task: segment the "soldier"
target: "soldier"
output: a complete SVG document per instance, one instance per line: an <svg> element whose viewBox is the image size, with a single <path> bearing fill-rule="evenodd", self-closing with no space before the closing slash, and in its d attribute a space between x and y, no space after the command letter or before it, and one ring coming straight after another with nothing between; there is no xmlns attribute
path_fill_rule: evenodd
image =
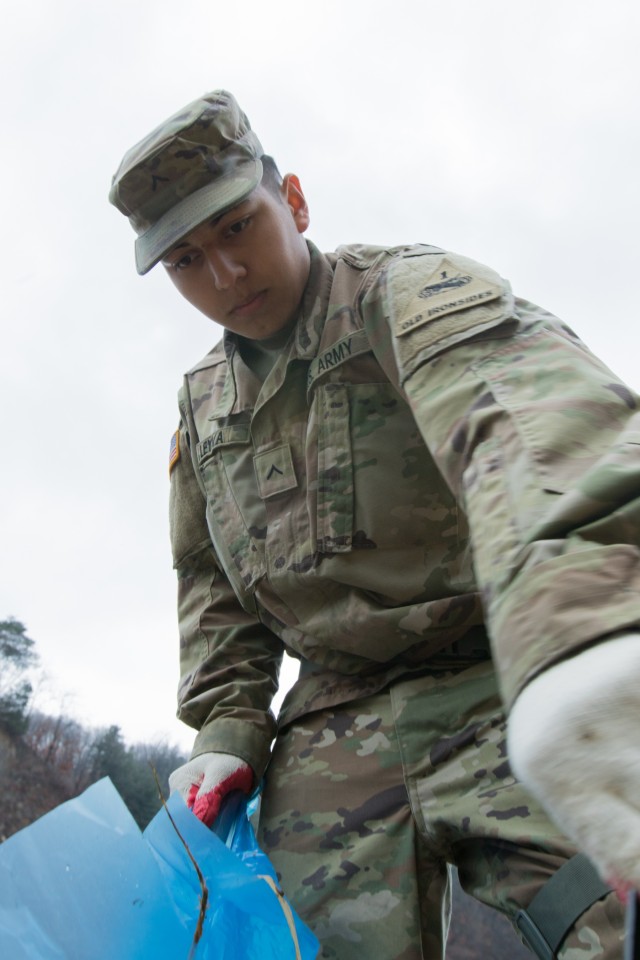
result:
<svg viewBox="0 0 640 960"><path fill-rule="evenodd" d="M448 864L456 864L465 890L507 914L537 955L572 960L621 956L622 904L611 888L640 887L640 754L637 747L640 599L638 497L640 424L637 398L554 315L516 297L497 272L456 254L425 244L391 248L354 245L324 255L304 238L310 213L297 176L279 174L232 96L217 90L188 105L128 152L114 177L110 197L136 230L136 265L141 275L160 262L180 294L225 329L224 340L186 374L179 397L180 425L171 443L171 539L178 579L181 667L178 716L198 730L191 760L170 779L204 823L213 823L225 793L264 782L259 834L291 900L321 941L323 958L402 960L442 957L448 921ZM275 722L270 707L284 650L300 660L300 674ZM510 712L508 756L505 713Z"/></svg>

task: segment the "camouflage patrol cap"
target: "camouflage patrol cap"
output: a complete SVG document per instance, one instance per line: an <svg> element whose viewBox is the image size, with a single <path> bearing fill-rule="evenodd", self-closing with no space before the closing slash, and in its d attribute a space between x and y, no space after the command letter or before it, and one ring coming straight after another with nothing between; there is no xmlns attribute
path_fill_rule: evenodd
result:
<svg viewBox="0 0 640 960"><path fill-rule="evenodd" d="M232 94L222 89L206 94L171 117L127 152L113 178L109 199L127 217L138 235L135 244L136 267L139 274L145 274L183 237L206 220L219 214L243 201L261 181L263 148Z"/></svg>

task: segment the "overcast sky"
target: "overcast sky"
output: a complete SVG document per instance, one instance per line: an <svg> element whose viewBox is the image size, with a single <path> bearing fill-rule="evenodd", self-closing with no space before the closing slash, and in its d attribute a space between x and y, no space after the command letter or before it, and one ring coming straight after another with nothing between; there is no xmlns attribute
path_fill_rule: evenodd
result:
<svg viewBox="0 0 640 960"><path fill-rule="evenodd" d="M284 171L298 172L312 210L310 237L324 250L346 242L438 244L487 263L510 279L517 293L561 315L616 372L638 387L640 128L638 123L640 8L636 0L394 0L247 0L243 2L143 0L22 0L20 4L4 1L0 37L2 233L3 294L0 369L2 452L0 619L12 614L28 625L58 698L82 721L97 725L118 723L129 741L162 737L187 748L193 735L174 719L177 660L174 577L167 543L168 443L177 423L176 393L183 373L215 343L221 331L182 302L160 268L139 279L134 270L132 230L107 200L111 176L125 151L169 115L207 90L223 87L235 92L265 147Z"/></svg>

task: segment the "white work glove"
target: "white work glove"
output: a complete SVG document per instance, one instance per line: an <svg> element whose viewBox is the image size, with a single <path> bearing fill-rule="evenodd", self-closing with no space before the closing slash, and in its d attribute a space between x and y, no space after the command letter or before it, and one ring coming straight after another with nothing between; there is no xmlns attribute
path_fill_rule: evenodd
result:
<svg viewBox="0 0 640 960"><path fill-rule="evenodd" d="M519 696L509 717L508 742L511 768L557 824L595 864L603 877L614 886L623 899L630 888L640 889L640 634L634 633L604 641L552 667L532 681Z"/></svg>
<svg viewBox="0 0 640 960"><path fill-rule="evenodd" d="M176 769L169 777L170 791L180 793L189 809L208 826L212 826L219 812L221 803L225 796L235 789L247 794L252 790L254 776L251 767L244 761L234 755L215 752L208 752L198 756Z"/></svg>

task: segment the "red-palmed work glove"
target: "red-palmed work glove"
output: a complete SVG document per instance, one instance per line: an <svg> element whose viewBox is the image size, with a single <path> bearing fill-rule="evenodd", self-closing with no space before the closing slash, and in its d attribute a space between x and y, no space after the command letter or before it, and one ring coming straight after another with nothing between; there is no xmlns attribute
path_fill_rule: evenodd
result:
<svg viewBox="0 0 640 960"><path fill-rule="evenodd" d="M640 634L629 634L603 641L555 665L531 681L515 702L509 720L508 740L510 761L514 772L564 832L590 857L604 878L622 894L631 887L640 889Z"/></svg>
<svg viewBox="0 0 640 960"><path fill-rule="evenodd" d="M200 755L178 768L169 776L170 791L180 793L189 809L208 826L212 826L219 812L221 803L225 796L236 789L248 794L252 790L254 777L252 769L247 763L234 755L215 752L209 752Z"/></svg>

